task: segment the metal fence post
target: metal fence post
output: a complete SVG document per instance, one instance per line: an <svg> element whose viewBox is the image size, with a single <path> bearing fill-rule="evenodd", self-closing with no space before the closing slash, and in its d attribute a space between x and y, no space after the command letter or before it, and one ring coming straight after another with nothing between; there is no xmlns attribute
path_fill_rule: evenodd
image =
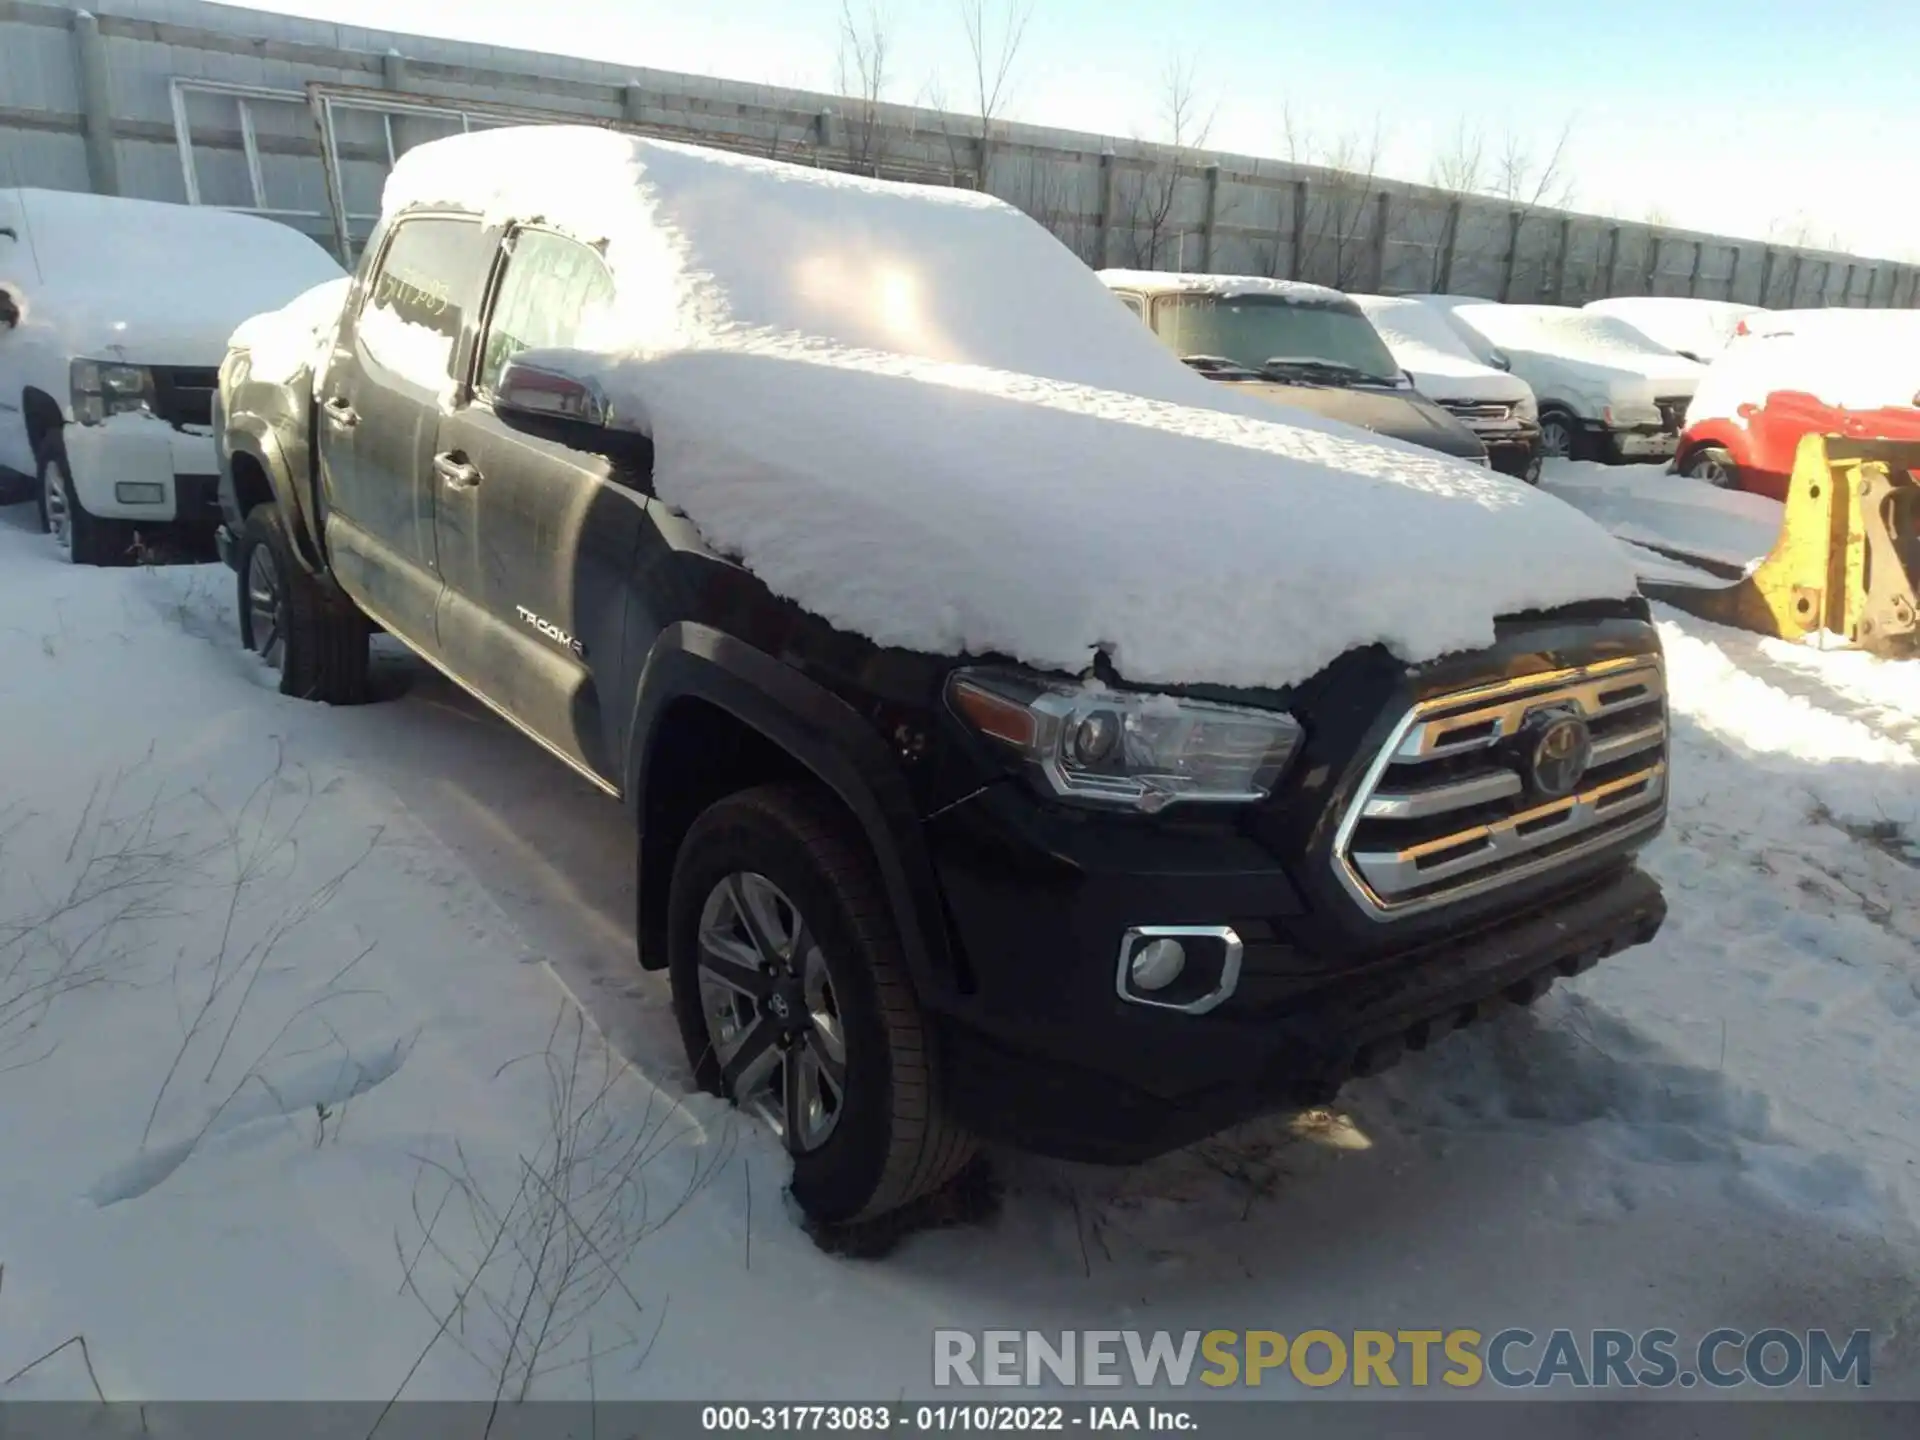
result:
<svg viewBox="0 0 1920 1440"><path fill-rule="evenodd" d="M1385 288L1386 262L1386 251L1391 212L1389 192L1382 190L1377 194L1372 249L1374 290L1378 291Z"/></svg>
<svg viewBox="0 0 1920 1440"><path fill-rule="evenodd" d="M622 88L622 104L623 116L628 123L639 124L643 120L646 95L643 87L638 80L628 80Z"/></svg>
<svg viewBox="0 0 1920 1440"><path fill-rule="evenodd" d="M1449 203L1443 230L1443 249L1440 256L1436 283L1439 293L1450 293L1459 227L1463 209L1463 200L1456 195Z"/></svg>
<svg viewBox="0 0 1920 1440"><path fill-rule="evenodd" d="M1508 238L1499 298L1501 303L1509 303L1515 275L1521 229L1524 217L1519 209L1509 211L1508 222Z"/></svg>
<svg viewBox="0 0 1920 1440"><path fill-rule="evenodd" d="M90 186L95 193L114 196L121 193L112 118L112 95L107 57L96 16L86 11L76 11L71 19L78 84L82 104L85 153Z"/></svg>
<svg viewBox="0 0 1920 1440"><path fill-rule="evenodd" d="M1605 285L1604 298L1610 298L1616 293L1617 287L1622 227L1617 224L1610 226L1608 233L1608 256L1605 274Z"/></svg>
<svg viewBox="0 0 1920 1440"><path fill-rule="evenodd" d="M1215 265L1215 251L1221 166L1217 163L1211 163L1205 167L1205 204L1202 237L1202 272L1212 273Z"/></svg>
<svg viewBox="0 0 1920 1440"><path fill-rule="evenodd" d="M1698 287L1704 256L1704 242L1696 239L1693 243L1693 256L1689 274L1687 295L1691 298L1697 297Z"/></svg>
<svg viewBox="0 0 1920 1440"><path fill-rule="evenodd" d="M1099 158L1099 168L1101 199L1097 230L1097 268L1105 268L1110 263L1111 249L1110 240L1113 216L1116 206L1115 185L1116 155L1109 146L1103 150Z"/></svg>
<svg viewBox="0 0 1920 1440"><path fill-rule="evenodd" d="M1772 246L1764 247L1759 290L1755 302L1763 307L1768 304L1776 258L1776 254Z"/></svg>
<svg viewBox="0 0 1920 1440"><path fill-rule="evenodd" d="M1566 304L1566 282L1568 259L1570 248L1572 221L1571 216L1563 215L1560 222L1552 288L1555 304Z"/></svg>
<svg viewBox="0 0 1920 1440"><path fill-rule="evenodd" d="M1309 198L1309 183L1304 179L1296 179L1292 185L1293 204L1291 245L1289 257L1289 277L1296 280L1301 279L1304 266L1304 256L1307 213Z"/></svg>
<svg viewBox="0 0 1920 1440"><path fill-rule="evenodd" d="M1642 293L1650 296L1656 294L1656 284L1660 272L1659 265L1661 257L1663 240L1659 233L1649 230L1649 248L1642 286Z"/></svg>

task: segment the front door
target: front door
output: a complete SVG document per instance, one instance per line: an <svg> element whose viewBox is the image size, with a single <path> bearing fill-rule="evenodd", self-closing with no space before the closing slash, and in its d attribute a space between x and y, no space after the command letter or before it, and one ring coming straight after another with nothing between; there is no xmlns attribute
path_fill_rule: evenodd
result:
<svg viewBox="0 0 1920 1440"><path fill-rule="evenodd" d="M375 618L420 650L437 652L434 617L441 584L433 519L438 491L432 465L440 419L452 396L455 365L464 318L476 310L491 253L481 223L470 216L430 214L403 218L387 232L361 288L358 312L344 318L331 361L316 388L318 436L324 478L330 561L343 585Z"/></svg>
<svg viewBox="0 0 1920 1440"><path fill-rule="evenodd" d="M544 229L523 228L507 235L471 377L441 425L435 454L437 554L445 584L438 625L446 661L455 672L557 752L611 787L619 783L601 691L615 684L621 660L626 588L647 502L644 475L631 475L601 453L567 443L566 435L495 413L493 395L507 360L524 348L573 348L612 304L614 282L596 250Z"/></svg>

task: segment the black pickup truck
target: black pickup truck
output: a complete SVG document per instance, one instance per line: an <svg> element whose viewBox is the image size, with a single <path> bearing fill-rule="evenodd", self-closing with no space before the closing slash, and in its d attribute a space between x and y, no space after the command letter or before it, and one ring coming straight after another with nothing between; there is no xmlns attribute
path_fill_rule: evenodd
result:
<svg viewBox="0 0 1920 1440"><path fill-rule="evenodd" d="M1343 1083L1657 933L1665 903L1633 855L1665 823L1668 734L1662 653L1644 601L1628 592L1489 617L1490 646L1411 663L1361 643L1295 684L1142 684L1128 675L1126 641L1076 675L986 654L874 641L793 598L779 527L762 527L751 562L714 544L667 490L671 469L706 444L731 457L732 435L662 431L594 364L609 315L706 316L722 265L680 265L675 247L594 232L611 189L648 178L635 227L658 226L675 184L704 187L675 214L739 225L756 177L773 176L780 204L818 197L864 227L855 270L806 270L797 307L867 285L883 220L960 266L966 233L1028 248L1051 296L1070 286L1109 350L1134 344L1171 393L1213 398L1036 225L982 197L937 198L731 156L701 172L697 151L624 137L605 177L579 174L613 139L566 129L459 136L409 153L339 315L307 369L259 374L242 346L222 366L219 415L223 500L243 640L280 671L285 694L343 705L366 700L369 634L383 628L631 811L638 832L638 965L671 972L676 1011L701 1083L768 1121L792 1155L796 1199L827 1223L878 1216L944 1183L986 1136L1089 1161L1144 1159L1265 1111L1327 1101ZM858 372L919 404L893 370L931 324L907 301L936 291L881 274L871 318L902 350L791 361L791 375L817 387ZM459 176L573 174L579 222ZM1436 492L1502 482L1365 440L1317 435L1314 453L1447 468ZM1162 418L1106 419L1115 397L1056 417L1075 445L1115 435L1158 443ZM1489 526L1521 512L1561 525L1550 498L1522 491L1471 503ZM1037 380L1003 407L1010 426L1069 403ZM925 444L983 458L996 437L953 430L920 425ZM1265 463L1221 442L1173 438L1198 462ZM928 405L1008 380L963 366ZM1280 425L1182 409L1238 427L1226 438L1242 448ZM951 515L968 500L958 482L932 491ZM1394 483L1352 479L1386 505ZM769 228L836 210L764 216ZM897 572L875 555L868 587ZM827 428L880 423L864 409ZM1204 474L1182 493L1204 505Z"/></svg>

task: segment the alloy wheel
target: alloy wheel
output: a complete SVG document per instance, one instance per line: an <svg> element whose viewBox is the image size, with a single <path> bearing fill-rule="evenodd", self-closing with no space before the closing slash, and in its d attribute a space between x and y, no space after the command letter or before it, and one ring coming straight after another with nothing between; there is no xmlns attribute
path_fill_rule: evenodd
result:
<svg viewBox="0 0 1920 1440"><path fill-rule="evenodd" d="M1548 417L1541 421L1541 456L1559 459L1569 458L1572 450L1572 434L1566 422L1558 417Z"/></svg>
<svg viewBox="0 0 1920 1440"><path fill-rule="evenodd" d="M48 531L58 548L70 559L73 546L72 523L63 473L56 468L49 467L45 473L43 484L43 500Z"/></svg>
<svg viewBox="0 0 1920 1440"><path fill-rule="evenodd" d="M715 885L704 902L698 928L698 968L700 999L714 1056L734 1103L765 1121L795 1155L816 1151L832 1137L844 1106L847 1066L846 1040L841 1008L825 955L798 908L770 879L753 872L734 872Z"/></svg>
<svg viewBox="0 0 1920 1440"><path fill-rule="evenodd" d="M248 634L255 654L277 669L283 665L285 650L285 600L284 587L275 558L268 546L257 544L251 549L247 571Z"/></svg>
<svg viewBox="0 0 1920 1440"><path fill-rule="evenodd" d="M1688 476L1719 488L1732 488L1735 484L1735 477L1729 468L1710 454L1703 454L1692 459L1687 468Z"/></svg>

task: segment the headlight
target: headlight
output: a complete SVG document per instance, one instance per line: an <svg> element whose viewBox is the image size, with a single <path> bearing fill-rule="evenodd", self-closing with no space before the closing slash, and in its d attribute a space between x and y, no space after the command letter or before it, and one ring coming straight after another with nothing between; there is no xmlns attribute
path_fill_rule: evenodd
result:
<svg viewBox="0 0 1920 1440"><path fill-rule="evenodd" d="M73 412L76 422L85 425L99 424L114 414L151 409L153 397L152 376L145 367L76 358L71 364L70 373Z"/></svg>
<svg viewBox="0 0 1920 1440"><path fill-rule="evenodd" d="M1154 813L1175 802L1249 803L1268 796L1303 738L1299 723L1284 713L1196 701L1162 694L1117 691L1098 682L1056 682L1014 671L967 669L954 672L946 687L950 706L965 723L1018 757L1041 792L1069 800Z"/></svg>

